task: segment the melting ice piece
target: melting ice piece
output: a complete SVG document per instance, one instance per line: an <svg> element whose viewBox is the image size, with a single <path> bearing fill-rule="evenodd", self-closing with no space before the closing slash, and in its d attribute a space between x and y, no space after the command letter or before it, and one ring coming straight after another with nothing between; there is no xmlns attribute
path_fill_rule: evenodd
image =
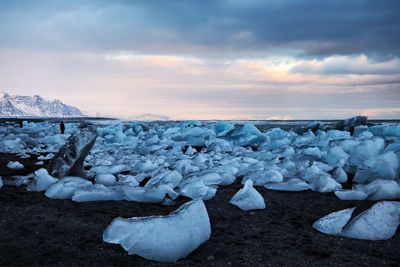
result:
<svg viewBox="0 0 400 267"><path fill-rule="evenodd" d="M368 194L362 190L353 189L349 190L345 190L339 190L334 192L337 197L342 200L365 200L368 196Z"/></svg>
<svg viewBox="0 0 400 267"><path fill-rule="evenodd" d="M390 180L388 180L378 179L365 186L360 185L360 188L365 188L364 190L369 193L368 199L370 200L374 200L395 199L400 198L400 187L398 183L396 181Z"/></svg>
<svg viewBox="0 0 400 267"><path fill-rule="evenodd" d="M350 208L342 210L335 212L334 212L323 217L318 220L313 224L313 228L325 234L338 235L341 233L343 228L350 219L355 208Z"/></svg>
<svg viewBox="0 0 400 267"><path fill-rule="evenodd" d="M283 181L283 177L281 173L277 170L270 170L264 171L266 170L261 170L259 171L251 172L245 175L242 180L242 184L243 184L248 180L252 180L256 186L260 186L264 185L269 182L273 183L276 182L281 182Z"/></svg>
<svg viewBox="0 0 400 267"><path fill-rule="evenodd" d="M370 240L386 240L390 238L395 234L400 223L400 202L390 201L383 201L376 203L370 208L366 210L351 220L343 229L341 235L347 237L359 239Z"/></svg>
<svg viewBox="0 0 400 267"><path fill-rule="evenodd" d="M264 186L267 188L272 190L289 191L302 191L309 190L309 186L304 180L297 178L293 178L286 182L274 183L268 183Z"/></svg>
<svg viewBox="0 0 400 267"><path fill-rule="evenodd" d="M115 185L117 183L116 178L114 175L110 174L98 174L97 176L96 174L95 180L96 184L100 184L104 185L109 186Z"/></svg>
<svg viewBox="0 0 400 267"><path fill-rule="evenodd" d="M230 201L230 203L237 206L241 209L244 210L265 209L266 206L264 200L262 196L253 186L253 181L248 179L245 183L244 187L237 192L232 198Z"/></svg>
<svg viewBox="0 0 400 267"><path fill-rule="evenodd" d="M126 200L140 202L162 202L168 193L171 199L176 199L179 195L172 189L170 185L162 184L156 187L141 187L123 186L122 189Z"/></svg>
<svg viewBox="0 0 400 267"><path fill-rule="evenodd" d="M126 219L120 217L113 220L103 234L103 240L109 243L120 244L130 255L136 254L147 259L165 262L175 262L179 259L185 257L207 240L209 239L211 232L211 228L207 210L202 200L194 200L183 205L176 211L166 216L135 217Z"/></svg>
<svg viewBox="0 0 400 267"><path fill-rule="evenodd" d="M71 199L75 191L79 188L87 186L92 184L91 182L82 178L78 177L65 177L57 182L57 183L52 184L47 190L45 194L48 197L54 199Z"/></svg>
<svg viewBox="0 0 400 267"><path fill-rule="evenodd" d="M77 202L98 201L122 200L124 199L124 195L122 191L117 187L106 187L105 185L101 184L93 184L95 185L84 186L86 187L81 187L75 190L72 197L72 200Z"/></svg>
<svg viewBox="0 0 400 267"><path fill-rule="evenodd" d="M21 169L25 168L23 167L25 166L17 161L10 161L7 165L8 168L11 169L17 170Z"/></svg>
<svg viewBox="0 0 400 267"><path fill-rule="evenodd" d="M321 192L321 193L332 192L337 190L342 189L342 186L336 181L327 174L318 177L318 176L313 177L309 182L310 189L314 191Z"/></svg>
<svg viewBox="0 0 400 267"><path fill-rule="evenodd" d="M58 181L58 179L53 177L49 175L47 170L43 168L40 169L35 171L35 175L33 179L27 186L27 191L43 191L47 190L47 188Z"/></svg>

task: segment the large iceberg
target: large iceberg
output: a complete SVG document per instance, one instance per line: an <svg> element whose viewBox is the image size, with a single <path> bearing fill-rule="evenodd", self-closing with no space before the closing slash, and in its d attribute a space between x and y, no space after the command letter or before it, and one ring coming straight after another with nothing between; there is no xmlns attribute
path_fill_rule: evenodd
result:
<svg viewBox="0 0 400 267"><path fill-rule="evenodd" d="M103 233L103 238L105 242L119 244L131 255L136 254L147 259L165 262L176 262L179 258L184 258L204 242L209 239L211 232L211 227L207 211L203 201L199 200L194 200L183 205L176 211L166 216L135 217L126 219L122 218L115 218Z"/></svg>

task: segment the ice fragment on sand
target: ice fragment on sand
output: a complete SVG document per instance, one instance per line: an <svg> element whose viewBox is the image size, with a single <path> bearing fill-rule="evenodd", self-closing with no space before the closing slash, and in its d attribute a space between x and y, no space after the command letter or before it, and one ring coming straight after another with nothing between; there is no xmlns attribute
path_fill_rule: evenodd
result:
<svg viewBox="0 0 400 267"><path fill-rule="evenodd" d="M47 190L47 188L58 181L58 179L53 177L52 176L48 174L47 170L43 168L40 169L35 171L35 176L34 176L32 181L27 185L27 190L30 191L43 191Z"/></svg>
<svg viewBox="0 0 400 267"><path fill-rule="evenodd" d="M335 235L340 234L343 228L350 219L355 208L349 208L347 209L342 210L335 212L334 212L323 217L318 220L313 224L313 228L323 233L328 234Z"/></svg>
<svg viewBox="0 0 400 267"><path fill-rule="evenodd" d="M244 187L237 192L232 198L230 201L231 204L235 205L241 209L244 210L265 209L266 206L264 200L262 196L253 186L253 181L248 179L245 183Z"/></svg>
<svg viewBox="0 0 400 267"><path fill-rule="evenodd" d="M112 221L103 234L103 240L109 243L120 244L130 255L136 254L147 259L165 262L176 262L179 258L184 258L204 242L209 239L211 232L211 228L207 210L202 200L195 200L182 205L178 210L166 216L135 217L126 219L122 218L117 218Z"/></svg>
<svg viewBox="0 0 400 267"><path fill-rule="evenodd" d="M17 170L21 169L25 168L23 167L25 166L17 161L10 161L7 165L8 168L11 169Z"/></svg>

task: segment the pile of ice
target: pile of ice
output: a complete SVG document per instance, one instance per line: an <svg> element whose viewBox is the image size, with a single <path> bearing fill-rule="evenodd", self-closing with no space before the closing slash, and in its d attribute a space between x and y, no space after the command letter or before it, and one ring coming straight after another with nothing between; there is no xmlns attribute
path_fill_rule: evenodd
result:
<svg viewBox="0 0 400 267"><path fill-rule="evenodd" d="M10 124L3 124L0 128L0 152L19 153L23 154L28 153L57 152L62 145L64 145L69 136L76 130L76 125L73 123L65 123L65 134L60 134L59 123L43 122L24 122L23 129Z"/></svg>
<svg viewBox="0 0 400 267"><path fill-rule="evenodd" d="M275 128L263 133L250 123L238 126L228 122L206 122L192 121L163 123L117 122L98 126L98 137L90 155L86 158L85 165L92 177L109 177L110 181L100 182L106 186L119 186L124 185L122 190L129 200L138 201L163 202L167 199L173 199L180 195L194 199L201 198L205 200L212 198L220 186L234 183L238 177L243 176L242 183L251 180L255 186L264 186L272 190L299 191L310 189L319 192L336 192L337 196L343 199L399 199L399 184L400 128L390 124L369 127L365 125L344 128L351 128L353 133L332 129L326 125L319 128L328 130L309 131L302 134ZM342 190L342 184L347 182L349 176L354 176L354 188L350 190ZM171 171L178 173L180 178L171 183L166 178ZM137 185L149 177L151 181L142 186ZM123 182L126 176L131 180L129 185Z"/></svg>
<svg viewBox="0 0 400 267"><path fill-rule="evenodd" d="M319 231L327 234L359 239L370 240L384 240L389 239L394 236L400 223L400 202L390 201L382 201L375 204L355 217L351 219L353 212L356 208L351 208L332 213L320 219L313 224L313 227Z"/></svg>
<svg viewBox="0 0 400 267"><path fill-rule="evenodd" d="M176 211L166 216L135 217L127 219L121 218L114 219L104 232L103 237L104 241L109 243L120 244L130 255L135 254L139 255L147 259L166 262L175 262L179 259L187 256L199 246L210 238L211 228L207 210L202 200L194 200L183 205Z"/></svg>

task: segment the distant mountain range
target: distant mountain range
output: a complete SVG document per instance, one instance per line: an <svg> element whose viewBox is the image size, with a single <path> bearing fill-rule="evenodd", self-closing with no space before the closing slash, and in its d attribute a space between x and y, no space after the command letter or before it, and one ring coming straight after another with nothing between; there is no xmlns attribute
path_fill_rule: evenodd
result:
<svg viewBox="0 0 400 267"><path fill-rule="evenodd" d="M0 92L0 117L84 117L85 115L78 108L65 104L58 100L54 100L46 99L40 96L36 95L32 96L28 96L10 95L4 92Z"/></svg>
<svg viewBox="0 0 400 267"><path fill-rule="evenodd" d="M154 114L146 113L148 114L144 114L137 116L136 116L129 118L133 120L148 121L166 121L171 119L167 116L160 114Z"/></svg>

